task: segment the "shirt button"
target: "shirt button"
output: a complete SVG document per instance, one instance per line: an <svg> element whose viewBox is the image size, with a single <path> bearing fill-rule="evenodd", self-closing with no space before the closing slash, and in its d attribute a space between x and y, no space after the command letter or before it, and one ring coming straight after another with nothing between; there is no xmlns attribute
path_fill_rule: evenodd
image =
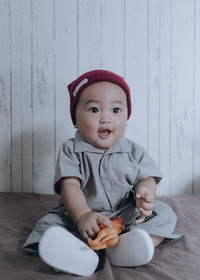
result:
<svg viewBox="0 0 200 280"><path fill-rule="evenodd" d="M107 181L106 182L106 187L110 187L111 186L111 182Z"/></svg>

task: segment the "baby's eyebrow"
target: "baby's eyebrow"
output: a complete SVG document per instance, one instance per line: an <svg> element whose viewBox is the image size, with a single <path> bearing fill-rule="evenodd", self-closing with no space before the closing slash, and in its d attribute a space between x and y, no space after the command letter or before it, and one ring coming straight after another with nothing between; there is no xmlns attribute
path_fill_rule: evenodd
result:
<svg viewBox="0 0 200 280"><path fill-rule="evenodd" d="M85 102L85 105L87 105L91 103L101 103L97 100L89 100Z"/></svg>
<svg viewBox="0 0 200 280"><path fill-rule="evenodd" d="M84 104L95 103L99 103L99 101L95 99L91 99L85 102L87 103Z"/></svg>
<svg viewBox="0 0 200 280"><path fill-rule="evenodd" d="M119 104L125 106L127 105L122 101L118 100L114 100L113 103L115 104Z"/></svg>
<svg viewBox="0 0 200 280"><path fill-rule="evenodd" d="M91 100L86 101L84 105L86 106L92 103L96 103L98 104L102 103L98 100L93 99ZM127 106L123 101L117 100L113 100L112 103L114 105L118 105L118 104L126 107Z"/></svg>

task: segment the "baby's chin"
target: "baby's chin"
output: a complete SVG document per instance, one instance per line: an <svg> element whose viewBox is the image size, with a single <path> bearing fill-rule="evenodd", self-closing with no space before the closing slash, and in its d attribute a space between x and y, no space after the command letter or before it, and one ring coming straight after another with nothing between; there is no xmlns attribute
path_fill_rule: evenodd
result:
<svg viewBox="0 0 200 280"><path fill-rule="evenodd" d="M99 142L101 143L97 142L92 143L92 144L94 147L99 149L105 151L114 145L117 141L113 141L109 143L106 143L106 141L101 141ZM100 142L105 142L103 143Z"/></svg>

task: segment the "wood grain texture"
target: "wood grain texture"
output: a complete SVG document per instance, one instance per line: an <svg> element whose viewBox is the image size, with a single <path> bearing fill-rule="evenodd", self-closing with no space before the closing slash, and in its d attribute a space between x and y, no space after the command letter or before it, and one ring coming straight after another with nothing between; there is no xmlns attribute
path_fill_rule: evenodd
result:
<svg viewBox="0 0 200 280"><path fill-rule="evenodd" d="M56 158L61 142L73 136L75 131L70 118L67 85L80 74L91 69L107 69L124 76L131 88L133 113L127 127L126 136L143 146L160 167L163 177L159 187L159 195L192 194L200 194L200 109L200 0L145 0L141 1L133 0L62 0L58 1L52 0L1 0L0 5L0 126L1 130L0 141L0 191L51 193Z"/></svg>
<svg viewBox="0 0 200 280"><path fill-rule="evenodd" d="M11 102L12 104L11 87L12 80L11 71L11 56L10 52L11 46L10 38L11 34L10 25L10 8L9 1L0 1L0 34L2 34L1 42L0 61L0 127L1 131L0 138L0 188L1 191L11 191L12 170L11 169L11 153L12 149L11 140L12 136L11 125Z"/></svg>

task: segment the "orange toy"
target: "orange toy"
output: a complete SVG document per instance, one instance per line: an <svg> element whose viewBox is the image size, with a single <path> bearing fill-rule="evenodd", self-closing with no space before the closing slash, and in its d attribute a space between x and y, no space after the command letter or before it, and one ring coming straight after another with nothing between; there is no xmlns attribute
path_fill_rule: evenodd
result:
<svg viewBox="0 0 200 280"><path fill-rule="evenodd" d="M101 229L98 234L96 238L97 239L92 240L91 238L88 238L88 242L90 247L94 250L98 250L103 249L116 245L119 241L119 235L125 227L124 225L124 221L121 217L117 216L118 217L111 218L112 223L112 227L108 227L104 225L101 224L100 227Z"/></svg>

